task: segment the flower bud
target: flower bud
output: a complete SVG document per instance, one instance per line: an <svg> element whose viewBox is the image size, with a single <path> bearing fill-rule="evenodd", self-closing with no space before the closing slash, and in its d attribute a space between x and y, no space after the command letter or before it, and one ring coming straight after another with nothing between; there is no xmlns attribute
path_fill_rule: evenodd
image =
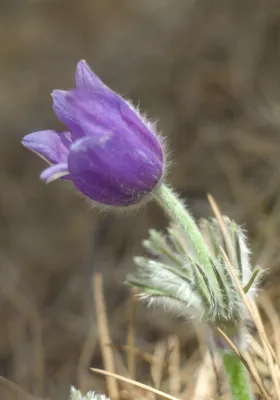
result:
<svg viewBox="0 0 280 400"><path fill-rule="evenodd" d="M76 77L76 88L68 91L57 90L53 91L53 108L58 118L68 127L68 131L62 132L51 130L38 131L25 136L22 142L24 146L38 154L51 165L41 173L41 179L47 183L61 178L71 180L76 188L84 195L98 203L108 206L124 207L137 204L148 197L161 181L164 169L164 160L163 147L152 126L124 99L106 86L90 69L85 61L80 61L77 66Z"/></svg>

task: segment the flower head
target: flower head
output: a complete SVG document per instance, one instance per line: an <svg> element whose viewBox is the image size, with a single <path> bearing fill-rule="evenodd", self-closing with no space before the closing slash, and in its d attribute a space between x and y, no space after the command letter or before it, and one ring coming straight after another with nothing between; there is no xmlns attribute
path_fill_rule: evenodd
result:
<svg viewBox="0 0 280 400"><path fill-rule="evenodd" d="M86 196L98 203L110 206L126 206L137 204L151 193L161 180L164 167L164 158L162 146L151 125L124 99L105 85L90 69L85 61L80 61L77 66L76 75L76 88L68 91L57 90L53 92L53 107L58 119L68 127L68 131L60 132L52 130L46 130L32 133L25 136L22 142L24 146L38 154L51 165L41 173L42 181L51 182L60 178L71 180L76 188Z"/></svg>

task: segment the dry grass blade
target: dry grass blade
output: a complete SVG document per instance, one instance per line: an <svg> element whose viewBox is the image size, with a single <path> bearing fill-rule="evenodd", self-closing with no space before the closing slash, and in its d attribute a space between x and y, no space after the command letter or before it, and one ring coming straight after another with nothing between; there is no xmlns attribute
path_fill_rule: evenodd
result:
<svg viewBox="0 0 280 400"><path fill-rule="evenodd" d="M237 286L243 301L247 308L258 330L260 337L264 342L277 362L274 351L271 346L268 340L263 326L256 307L253 303L249 303L246 295L232 266L227 254L223 248L220 249L223 254L224 258ZM208 197L211 207L218 222L223 232L226 228L223 222L222 216L217 204L212 196L209 193Z"/></svg>
<svg viewBox="0 0 280 400"><path fill-rule="evenodd" d="M230 255L230 259L234 259L234 248L227 228L224 222L222 215L216 202L211 194L208 194L207 197L212 210L217 220L223 234L227 249Z"/></svg>
<svg viewBox="0 0 280 400"><path fill-rule="evenodd" d="M170 350L169 363L168 367L169 371L169 382L170 392L175 395L173 396L178 396L180 393L181 384L180 377L180 346L179 341L177 336L170 336L168 339L168 343Z"/></svg>
<svg viewBox="0 0 280 400"><path fill-rule="evenodd" d="M184 381L185 388L183 390L180 394L180 398L186 400L192 399L194 390L196 376L198 370L201 365L201 356L200 351L196 349L191 356L186 359L181 369L181 381L185 380Z"/></svg>
<svg viewBox="0 0 280 400"><path fill-rule="evenodd" d="M276 352L276 361L279 366L280 360L280 319L278 314L269 297L264 293L263 292L260 298L259 303L259 304L266 314L269 320L272 327L274 339L275 348Z"/></svg>
<svg viewBox="0 0 280 400"><path fill-rule="evenodd" d="M130 376L127 367L123 358L120 354L115 347L113 347L114 361L115 366L118 373L127 378L131 377ZM130 388L130 385L125 382L121 382L119 383L120 389L120 393L122 393L124 391L128 392ZM122 398L122 395L119 396Z"/></svg>
<svg viewBox="0 0 280 400"><path fill-rule="evenodd" d="M263 292L259 302L259 303L262 308L265 312L270 322L272 328L274 340L274 344L276 352L276 364L279 370L275 371L278 377L278 381L279 383L280 370L279 366L280 358L280 320L278 314L269 297L264 293Z"/></svg>
<svg viewBox="0 0 280 400"><path fill-rule="evenodd" d="M249 302L246 296L235 272L226 254L222 248L221 250L225 260L239 291L243 301L247 308L256 326L262 342L268 365L269 366L272 379L274 385L275 393L277 394L277 398L280 398L279 384L273 361L273 356L271 350L271 346L270 346L260 319L257 315L256 308L254 304Z"/></svg>
<svg viewBox="0 0 280 400"><path fill-rule="evenodd" d="M262 346L259 343L253 336L249 336L248 343L251 348L251 352L263 361L266 361L266 358L264 354Z"/></svg>
<svg viewBox="0 0 280 400"><path fill-rule="evenodd" d="M133 350L134 351L134 355L140 358L144 361L150 364L152 364L154 361L154 356L148 352L147 352L135 347ZM125 346L116 346L117 349L122 350L125 352L131 351L130 350L127 345Z"/></svg>
<svg viewBox="0 0 280 400"><path fill-rule="evenodd" d="M109 332L103 292L103 285L102 278L101 274L95 273L93 280L93 291L96 309L97 322L99 334L99 338L100 344L104 365L107 371L114 375L106 375L107 386L109 397L113 400L118 400L120 397L117 382L114 376L115 369L114 364L114 359L111 340Z"/></svg>
<svg viewBox="0 0 280 400"><path fill-rule="evenodd" d="M93 368L89 369L93 372L97 373L102 374L109 377L113 377L119 380L121 380L142 389L153 393L166 399L173 400L181 400L176 397L167 394L161 391L136 381L128 378L126 378L117 374L111 373L107 371Z"/></svg>
<svg viewBox="0 0 280 400"><path fill-rule="evenodd" d="M85 382L84 384L85 378L85 373L88 373L88 369L90 365L90 362L92 357L98 340L96 334L96 327L94 322L92 321L86 337L84 342L82 348L79 359L77 370L78 385L79 389L83 392L86 391Z"/></svg>
<svg viewBox="0 0 280 400"><path fill-rule="evenodd" d="M192 397L193 400L204 400L209 399L210 396L214 396L217 388L216 387L217 380L216 379L216 372L213 365L213 361L211 356L209 352L206 352L202 363L199 368Z"/></svg>
<svg viewBox="0 0 280 400"><path fill-rule="evenodd" d="M151 376L155 387L158 388L160 387L164 368L165 359L167 352L167 346L165 342L164 341L160 341L156 343L153 356L154 362L152 363L151 370Z"/></svg>
<svg viewBox="0 0 280 400"><path fill-rule="evenodd" d="M253 302L252 307L255 317L255 321L263 346L266 357L267 363L271 374L272 382L273 380L274 389L276 396L277 399L280 399L280 386L279 382L278 377L279 366L274 363L274 359L275 360L277 364L277 360L276 355L271 345L270 344L267 336L257 308L255 304Z"/></svg>
<svg viewBox="0 0 280 400"><path fill-rule="evenodd" d="M255 367L258 372L261 379L266 379L266 381L268 377L270 382L271 380L271 375L270 368L267 362L266 356L261 346L260 346L262 354L261 355L257 352L255 352L255 348L256 348L254 345L250 344L250 352L247 352L249 358L250 357L251 357ZM278 377L278 381L280 378L280 371L278 370L279 371L275 371Z"/></svg>
<svg viewBox="0 0 280 400"><path fill-rule="evenodd" d="M219 328L217 328L217 329L223 337L234 352L239 358L248 370L256 383L263 397L267 400L271 400L271 398L262 384L259 380L257 375L255 375L255 371L250 368L250 366L245 358L242 354L237 348L234 344L224 332Z"/></svg>
<svg viewBox="0 0 280 400"><path fill-rule="evenodd" d="M255 319L254 320L255 323L257 328L260 335L261 340L265 343L270 352L272 357L275 361L277 364L278 362L277 357L275 352L273 348L270 343L265 330L257 307L255 303L252 302L251 305L254 315Z"/></svg>
<svg viewBox="0 0 280 400"><path fill-rule="evenodd" d="M128 370L130 374L131 379L135 379L135 350L134 352L135 346L135 319L137 302L136 299L136 290L134 289L133 288L132 293L130 307L130 314L128 331L127 344L128 351L127 354L127 360Z"/></svg>
<svg viewBox="0 0 280 400"><path fill-rule="evenodd" d="M246 354L245 358L248 365L250 369L251 373L255 374L254 375L254 379L258 387L264 386L262 384L262 378L261 378L258 370L256 366L256 364L252 358L252 356L248 353L250 352L246 352Z"/></svg>
<svg viewBox="0 0 280 400"><path fill-rule="evenodd" d="M276 358L274 351L271 346L266 335L261 319L258 313L257 307L252 303L250 303L241 285L233 267L228 256L225 251L221 247L221 251L231 274L236 284L243 301L249 312L254 322L259 334L260 338L262 342L267 361L270 371L272 379L274 385L275 393L280 400L280 391L279 382L277 378L277 374L275 370L276 367L273 362L273 357ZM209 195L208 198L213 211L220 225L221 229L223 229L223 220L219 209L215 201L211 195Z"/></svg>

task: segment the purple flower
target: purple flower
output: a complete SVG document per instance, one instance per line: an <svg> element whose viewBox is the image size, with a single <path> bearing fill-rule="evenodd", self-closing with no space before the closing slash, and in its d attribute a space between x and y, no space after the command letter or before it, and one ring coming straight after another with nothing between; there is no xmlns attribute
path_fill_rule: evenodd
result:
<svg viewBox="0 0 280 400"><path fill-rule="evenodd" d="M130 104L106 86L90 69L85 61L80 61L77 66L76 75L76 88L68 91L57 90L53 91L53 107L58 119L67 126L69 131L59 132L52 130L38 131L25 136L22 142L24 146L38 154L51 165L41 173L41 179L48 182L61 178L71 180L77 189L92 200L105 205L114 206L126 206L136 204L152 192L162 178L164 161L162 145L149 123L144 120Z"/></svg>

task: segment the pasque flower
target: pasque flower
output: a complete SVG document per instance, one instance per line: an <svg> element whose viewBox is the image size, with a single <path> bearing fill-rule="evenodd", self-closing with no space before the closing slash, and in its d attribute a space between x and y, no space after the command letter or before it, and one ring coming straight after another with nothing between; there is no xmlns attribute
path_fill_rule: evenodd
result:
<svg viewBox="0 0 280 400"><path fill-rule="evenodd" d="M76 75L76 88L71 90L53 90L53 108L59 120L67 126L68 131L43 130L26 135L22 142L24 146L38 154L51 165L41 173L41 179L46 182L51 182L60 178L71 180L76 188L86 196L98 203L110 206L128 206L138 203L149 195L157 186L162 178L164 166L164 159L162 145L154 130L153 126L148 122L126 101L119 95L107 87L90 69L85 61L80 61L77 66Z"/></svg>

